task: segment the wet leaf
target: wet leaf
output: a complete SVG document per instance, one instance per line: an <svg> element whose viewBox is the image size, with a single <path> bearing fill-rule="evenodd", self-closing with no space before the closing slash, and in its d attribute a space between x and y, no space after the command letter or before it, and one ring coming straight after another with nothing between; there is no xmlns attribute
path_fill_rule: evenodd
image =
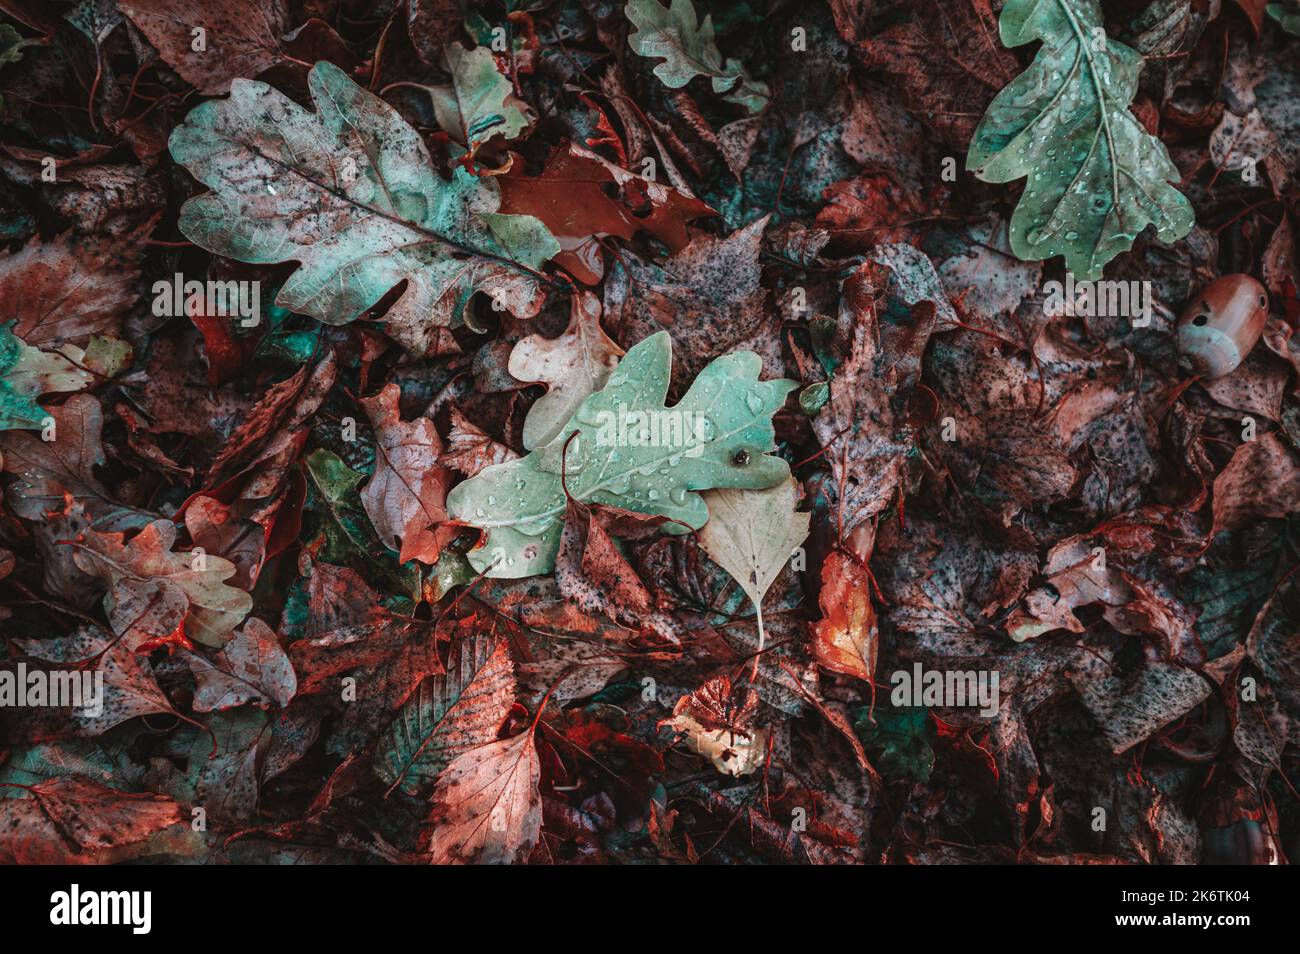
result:
<svg viewBox="0 0 1300 954"><path fill-rule="evenodd" d="M1146 225L1154 223L1161 241L1172 242L1186 235L1195 223L1190 202L1170 184L1181 179L1163 144L1144 130L1128 108L1136 90L1142 58L1128 47L1106 37L1096 0L1009 0L1000 15L999 30L1003 44L1011 48L1040 39L1043 44L1029 69L997 96L971 139L966 165L983 180L998 183L1027 178L1026 187L1010 223L1010 244L1017 257L1033 261L1064 255L1067 267L1081 279L1097 279L1106 263L1129 248Z"/></svg>
<svg viewBox="0 0 1300 954"><path fill-rule="evenodd" d="M585 400L554 442L522 459L491 467L451 491L447 509L454 518L487 531L485 541L468 555L475 568L494 577L522 577L551 571L558 547L567 497L657 515L697 529L708 519L707 507L698 491L720 487L763 488L780 482L788 472L786 463L767 454L772 442L771 415L780 407L794 382L757 380L760 363L756 355L743 352L717 359L699 375L683 399L670 409L665 406L671 360L670 338L661 332L630 350L603 389Z"/></svg>
<svg viewBox="0 0 1300 954"><path fill-rule="evenodd" d="M464 863L495 864L516 862L528 854L540 835L542 815L539 789L540 765L531 729L517 736L475 747L457 757L439 774L432 797L430 820L435 826L429 848L430 864Z"/></svg>
<svg viewBox="0 0 1300 954"><path fill-rule="evenodd" d="M427 351L438 327L457 323L471 294L481 290L519 317L530 317L540 309L542 294L535 271L560 248L536 218L496 214L501 200L495 186L458 168L449 182L436 175L423 142L392 108L351 81L339 68L319 62L308 77L317 112L309 112L266 84L242 80L232 85L230 99L199 105L171 135L172 156L213 191L185 203L179 228L196 243L216 253L255 264L297 260L301 266L280 289L276 303L335 325L353 321L404 280L407 288L387 311L386 323L392 334L415 354Z"/></svg>

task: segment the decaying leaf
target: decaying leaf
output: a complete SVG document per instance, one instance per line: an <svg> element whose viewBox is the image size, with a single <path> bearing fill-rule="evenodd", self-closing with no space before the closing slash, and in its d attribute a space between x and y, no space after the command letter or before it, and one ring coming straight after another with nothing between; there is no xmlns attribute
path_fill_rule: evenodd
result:
<svg viewBox="0 0 1300 954"><path fill-rule="evenodd" d="M384 760L376 766L380 777L392 787L399 787L411 794L427 794L442 770L463 753L495 740L515 698L514 672L506 642L502 639L493 646L491 641L472 633L455 646L447 672L426 679L386 732Z"/></svg>
<svg viewBox="0 0 1300 954"><path fill-rule="evenodd" d="M510 82L497 70L492 52L486 46L468 50L454 42L444 47L445 66L452 78L451 85L430 88L434 110L439 124L456 142L465 147L471 160L480 147L497 135L509 140L517 137L530 123L527 105L515 96Z"/></svg>
<svg viewBox="0 0 1300 954"><path fill-rule="evenodd" d="M767 754L768 732L752 725L757 708L757 696L750 690L733 687L729 679L721 676L678 700L671 718L661 724L678 733L693 751L708 758L719 772L739 777L753 774L763 765Z"/></svg>
<svg viewBox="0 0 1300 954"><path fill-rule="evenodd" d="M122 11L160 51L169 64L205 95L218 95L228 91L233 80L240 77L254 77L282 59L281 38L287 31L287 5L281 0L264 3L242 0L207 5L200 14L187 0L125 0L119 5ZM202 29L203 41L197 44L194 29Z"/></svg>
<svg viewBox="0 0 1300 954"><path fill-rule="evenodd" d="M386 327L416 355L428 351L437 328L459 321L469 295L480 290L519 317L531 317L542 305L537 269L560 249L548 230L534 217L497 214L500 198L495 185L458 168L449 182L437 176L423 142L392 108L351 81L340 69L324 61L313 68L309 80L317 111L309 112L266 84L243 80L233 83L229 99L196 107L169 140L174 158L214 191L186 202L179 226L193 241L217 253L255 264L297 260L300 267L281 288L276 302L333 324L351 322L404 280L407 288L387 312Z"/></svg>
<svg viewBox="0 0 1300 954"><path fill-rule="evenodd" d="M525 423L522 440L525 448L531 450L547 444L557 436L582 402L589 396L602 388L624 352L600 328L600 301L586 291L574 294L569 325L559 338L550 340L535 335L520 341L511 352L508 368L512 376L521 380L546 384L549 391L532 405Z"/></svg>
<svg viewBox="0 0 1300 954"><path fill-rule="evenodd" d="M193 707L201 712L228 709L249 703L285 708L296 692L297 679L289 660L272 629L258 617L249 617L245 623L220 650L210 657L196 653L189 653L187 660L198 684Z"/></svg>
<svg viewBox="0 0 1300 954"><path fill-rule="evenodd" d="M428 564L435 563L442 544L436 529L446 518L444 506L450 474L437 462L443 447L432 421L424 417L403 423L398 407L400 388L390 383L378 395L361 401L376 432L376 467L370 481L361 493L362 503L379 536L390 549L400 550L399 561L415 559Z"/></svg>
<svg viewBox="0 0 1300 954"><path fill-rule="evenodd" d="M188 638L208 646L221 647L253 606L251 595L223 583L237 571L235 565L224 559L202 553L173 552L178 532L171 521L161 520L150 523L124 544L122 533L88 532L76 552L75 560L81 569L106 583L109 588L103 602L116 631L122 633L146 613L159 621L148 637L163 639L179 628Z"/></svg>
<svg viewBox="0 0 1300 954"><path fill-rule="evenodd" d="M878 630L876 612L872 604L869 576L851 554L836 550L823 563L821 592L819 602L824 617L813 626L813 652L818 663L830 671L853 676L871 682L874 677L878 653Z"/></svg>
<svg viewBox="0 0 1300 954"><path fill-rule="evenodd" d="M28 346L6 327L0 325L0 429L40 429L48 415L35 401L44 394L82 390L94 377L76 364L85 356L82 350L71 345L64 345L64 352L45 352Z"/></svg>
<svg viewBox="0 0 1300 954"><path fill-rule="evenodd" d="M764 4L693 0L208 0L4 0L0 35L0 862L165 865L183 889L186 864L934 864L1123 865L1294 862L1300 813L1300 276L1295 239L1300 158L1297 0L854 0ZM1230 373L1195 375L1178 360L1195 334L1238 350ZM1212 284L1241 291L1233 307L1200 308ZM296 924L290 902L267 940Z"/></svg>
<svg viewBox="0 0 1300 954"><path fill-rule="evenodd" d="M527 854L539 837L543 814L538 786L540 768L532 729L516 736L478 746L456 757L438 777L431 800L431 823L435 825L427 859L434 864L462 863L495 864L516 862Z"/></svg>

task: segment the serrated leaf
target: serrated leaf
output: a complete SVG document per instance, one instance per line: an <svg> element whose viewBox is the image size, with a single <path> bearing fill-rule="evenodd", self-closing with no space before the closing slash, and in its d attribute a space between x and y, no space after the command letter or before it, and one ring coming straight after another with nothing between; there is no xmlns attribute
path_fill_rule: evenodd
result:
<svg viewBox="0 0 1300 954"><path fill-rule="evenodd" d="M1128 108L1135 94L1143 59L1136 51L1106 37L1097 0L1008 0L999 22L1002 43L1010 48L1040 39L1043 43L1031 66L996 97L973 135L966 166L986 182L1004 183L1027 177L1026 187L1009 225L1012 251L1022 260L1040 260L1063 254L1068 268L1084 280L1099 278L1106 263L1129 248L1146 225L1155 224L1160 239L1168 244L1186 235L1195 223L1190 202L1170 184L1181 178L1162 143L1144 129Z"/></svg>
<svg viewBox="0 0 1300 954"><path fill-rule="evenodd" d="M132 651L125 642L96 627L86 626L69 635L48 639L31 639L17 641L24 652L36 659L98 674L95 678L102 679L102 696L94 707L90 704L72 708L68 715L67 732L76 737L94 737L131 718L144 715L174 712L172 706L149 670L147 659Z"/></svg>
<svg viewBox="0 0 1300 954"><path fill-rule="evenodd" d="M757 381L762 361L752 352L738 352L716 359L702 371L680 402L670 409L665 406L671 361L671 338L663 331L633 346L602 390L586 399L555 440L522 459L492 466L454 488L446 501L450 517L485 531L482 545L468 554L475 569L493 577L519 577L551 572L560 540L566 506L565 485L572 498L668 518L671 533L704 526L709 509L698 491L720 488L762 489L784 481L790 472L785 461L767 454L775 438L771 419L795 384L789 380Z"/></svg>
<svg viewBox="0 0 1300 954"><path fill-rule="evenodd" d="M187 237L207 250L256 265L297 260L299 267L281 287L276 304L335 325L355 320L404 280L407 287L384 318L388 331L412 353L424 354L436 336L436 329L459 321L471 294L482 291L519 318L535 316L544 297L535 271L560 248L541 223L527 216L493 216L501 202L496 184L457 167L450 182L436 174L422 138L387 104L356 84L338 67L322 61L313 67L307 80L317 111L309 112L267 84L236 79L228 99L196 106L169 139L173 157L213 191L189 200L182 208L178 226Z"/></svg>
<svg viewBox="0 0 1300 954"><path fill-rule="evenodd" d="M458 756L440 775L431 801L430 821L434 827L429 848L430 864L468 863L489 864L513 863L527 856L540 835L542 808L539 786L540 763L531 728L517 736L476 747Z"/></svg>
<svg viewBox="0 0 1300 954"><path fill-rule="evenodd" d="M157 49L162 60L205 95L225 94L235 77L258 75L287 57L281 45L288 21L288 4L282 0L230 0L196 7L187 0L122 0L118 7ZM203 27L205 42L201 49L194 49L192 28Z"/></svg>
<svg viewBox="0 0 1300 954"><path fill-rule="evenodd" d="M383 760L376 760L376 773L388 784L416 796L427 795L440 772L464 752L494 740L514 701L516 686L507 640L498 640L494 649L488 640L472 636L461 641L446 673L426 678L389 727L380 745Z"/></svg>
<svg viewBox="0 0 1300 954"><path fill-rule="evenodd" d="M74 506L82 508L92 519L91 527L102 530L123 530L140 528L152 521L156 515L114 500L95 474L95 468L104 464L106 460L101 438L104 423L102 407L91 394L76 394L48 412L55 422L56 440L44 441L25 433L0 434L0 462L5 472L17 475L17 480L7 492L7 500L18 515L33 521L44 521L68 508L69 495Z"/></svg>

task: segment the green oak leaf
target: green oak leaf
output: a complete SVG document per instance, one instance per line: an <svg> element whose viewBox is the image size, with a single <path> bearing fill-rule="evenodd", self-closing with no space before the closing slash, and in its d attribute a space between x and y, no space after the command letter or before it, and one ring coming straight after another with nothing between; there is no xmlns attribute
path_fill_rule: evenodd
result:
<svg viewBox="0 0 1300 954"><path fill-rule="evenodd" d="M560 249L552 234L534 217L497 214L501 196L492 178L476 178L459 166L449 182L437 175L422 138L387 103L363 89L332 63L319 62L311 69L307 83L317 110L311 113L265 83L236 79L227 99L201 103L173 132L168 143L173 157L213 191L185 202L178 226L191 241L216 254L259 265L297 260L299 267L280 288L276 304L331 324L345 324L360 316L404 280L408 285L384 318L389 333L413 354L426 354L439 328L458 322L474 292L484 292L520 319L535 316L544 299L537 270Z"/></svg>
<svg viewBox="0 0 1300 954"><path fill-rule="evenodd" d="M552 571L566 512L565 487L573 498L666 517L665 531L681 532L702 527L708 518L708 506L698 491L721 488L763 489L785 481L790 471L785 461L767 454L775 438L771 419L795 384L789 380L758 381L761 359L749 351L719 357L703 369L680 402L670 409L665 406L671 367L671 338L663 331L633 346L601 390L585 399L554 441L520 459L493 465L451 490L446 505L452 518L485 531L482 545L467 554L475 569L492 577L518 578Z"/></svg>
<svg viewBox="0 0 1300 954"><path fill-rule="evenodd" d="M94 382L94 376L77 364L84 355L82 350L66 344L63 350L69 354L45 352L29 346L12 332L10 325L0 325L0 430L15 429L41 429L49 413L34 400L45 393L80 391Z"/></svg>
<svg viewBox="0 0 1300 954"><path fill-rule="evenodd" d="M1266 6L1266 13L1278 23L1289 34L1300 36L1300 12L1293 4L1279 3L1271 3Z"/></svg>
<svg viewBox="0 0 1300 954"><path fill-rule="evenodd" d="M1195 224L1191 203L1170 184L1181 177L1160 140L1147 133L1128 108L1136 91L1143 58L1136 51L1106 37L1097 0L1008 0L998 21L1003 44L1012 48L1038 39L1044 43L1029 68L996 96L975 132L968 151L967 168L987 182L1003 183L1027 177L1025 190L1010 222L1010 246L1019 259L1035 261L1063 254L1068 268L1084 280L1097 279L1106 263L1128 248L1147 225L1154 223L1161 241L1172 242L1186 235Z"/></svg>
<svg viewBox="0 0 1300 954"><path fill-rule="evenodd" d="M671 7L664 7L654 0L629 0L623 12L637 29L628 38L629 45L638 55L664 60L652 70L667 87L675 89L683 87L696 77L703 75L711 78L714 92L728 94L723 98L748 108L752 114L761 111L771 97L767 84L751 79L740 62L734 59L724 61L715 41L711 16L706 16L701 23L690 0L671 0Z"/></svg>

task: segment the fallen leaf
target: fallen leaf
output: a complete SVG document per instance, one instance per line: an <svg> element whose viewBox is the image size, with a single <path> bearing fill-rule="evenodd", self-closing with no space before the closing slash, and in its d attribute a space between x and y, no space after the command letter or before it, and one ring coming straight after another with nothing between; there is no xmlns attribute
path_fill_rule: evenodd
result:
<svg viewBox="0 0 1300 954"><path fill-rule="evenodd" d="M544 226L533 217L497 214L500 196L489 179L475 179L460 167L448 183L437 176L423 142L391 107L351 81L340 69L324 61L313 67L308 81L318 110L311 114L266 84L241 79L232 85L230 99L199 105L171 135L172 156L214 192L189 200L181 211L180 230L213 252L253 264L297 260L301 266L280 289L276 303L335 325L353 321L404 280L407 288L386 312L386 328L414 354L426 353L438 329L460 320L468 296L481 290L518 317L532 317L542 305L537 269L560 249Z"/></svg>
<svg viewBox="0 0 1300 954"><path fill-rule="evenodd" d="M223 583L235 573L236 567L227 560L212 555L172 552L178 533L172 521L158 520L141 529L129 542L124 542L124 534L88 531L74 558L81 569L107 583L110 588L103 602L116 631L122 632L137 618L157 606L160 599L168 605L164 619L172 620L171 606L179 606L185 635L207 646L220 647L229 641L233 631L248 613L254 604L250 595ZM161 627L150 634L155 638L166 636L171 630Z"/></svg>
<svg viewBox="0 0 1300 954"><path fill-rule="evenodd" d="M452 658L445 673L429 677L409 699L388 729L382 742L383 758L376 765L376 771L390 789L399 787L411 795L428 796L440 773L463 753L494 741L513 705L516 693L514 671L506 640L493 641L476 632L469 632L452 648Z"/></svg>
<svg viewBox="0 0 1300 954"><path fill-rule="evenodd" d="M379 536L390 549L400 550L399 559L402 563L414 559L429 564L435 563L445 537L436 531L447 516L444 505L451 476L437 462L443 446L432 421L424 417L407 422L401 420L398 405L401 390L394 384L389 384L375 396L361 401L376 431L376 462L374 474L361 493L361 500Z"/></svg>
<svg viewBox="0 0 1300 954"><path fill-rule="evenodd" d="M523 444L526 449L533 450L554 440L584 400L603 387L624 352L604 332L600 325L601 306L598 299L590 293L579 292L573 295L571 317L565 332L558 338L549 340L537 335L522 339L511 352L508 368L511 375L519 380L547 384L547 393L530 406L523 430Z"/></svg>
<svg viewBox="0 0 1300 954"><path fill-rule="evenodd" d="M797 483L792 479L765 490L712 490L703 494L709 509L709 519L699 533L699 543L706 553L732 576L748 596L756 611L759 639L754 665L755 674L765 643L762 604L766 592L791 559L796 549L808 535L810 515L796 511L799 492Z"/></svg>
<svg viewBox="0 0 1300 954"><path fill-rule="evenodd" d="M430 821L434 827L428 850L429 864L475 863L480 864L514 863L526 857L540 835L542 811L539 787L540 765L531 729L516 736L478 746L456 757L438 776L431 799Z"/></svg>

